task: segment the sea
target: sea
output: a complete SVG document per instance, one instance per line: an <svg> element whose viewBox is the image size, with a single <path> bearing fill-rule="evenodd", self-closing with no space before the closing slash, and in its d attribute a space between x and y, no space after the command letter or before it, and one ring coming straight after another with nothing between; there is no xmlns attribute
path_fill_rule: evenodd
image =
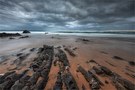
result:
<svg viewBox="0 0 135 90"><path fill-rule="evenodd" d="M65 31L50 31L52 32L46 31L30 31L32 35L44 34L49 35L69 35L78 36L82 36L97 37L126 37L124 38L128 37L135 38L135 32L131 32L133 33L130 32L131 33L128 32L123 32L125 33L121 32L80 32L74 31L76 32L72 31L73 32ZM4 33L2 32L9 33L22 33L22 31L6 31L2 30L4 31L0 31L0 33Z"/></svg>

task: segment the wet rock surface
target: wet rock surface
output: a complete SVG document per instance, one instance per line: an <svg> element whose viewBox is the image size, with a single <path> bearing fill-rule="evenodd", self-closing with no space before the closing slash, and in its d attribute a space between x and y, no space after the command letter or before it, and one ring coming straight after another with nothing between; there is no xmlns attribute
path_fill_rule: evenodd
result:
<svg viewBox="0 0 135 90"><path fill-rule="evenodd" d="M29 33L31 32L27 30L23 30L23 33Z"/></svg>
<svg viewBox="0 0 135 90"><path fill-rule="evenodd" d="M38 56L33 62L32 64L31 62L30 68L33 69L33 75L31 76L27 75L27 72L29 72L29 70L25 70L21 73L18 74L16 71L8 72L1 76L0 77L0 90L11 90L9 89L14 90L44 90L45 87L47 83L48 79L48 74L49 74L53 59L53 46L50 46L44 45L42 49L43 49L38 55ZM17 55L18 59L14 61L14 64L20 65L22 61L26 59L26 57L30 54L26 54L20 53L18 54ZM37 82L40 77L42 77L42 78L37 84Z"/></svg>
<svg viewBox="0 0 135 90"><path fill-rule="evenodd" d="M121 76L116 73L112 70L105 66L102 66L97 60L93 59L89 59L83 63L87 64L92 66L91 67L86 69L85 65L81 65L77 64L77 72L70 69L73 67L71 62L70 62L68 58L72 59L73 58L78 58L72 56L69 51L65 50L66 46L54 48L53 46L43 45L42 47L38 48L32 48L26 49L14 55L15 56L17 57L13 63L18 66L18 67L13 67L13 68L8 71L11 71L0 75L0 90L44 90L48 90L48 88L46 89L47 85L50 80L54 79L53 83L50 89L51 90L80 90L81 86L81 90L104 90L103 87L107 85L112 85L118 90L134 90L135 86L134 83L133 83ZM36 55L37 55L24 70L20 72L16 72L19 66L20 66L24 63L21 63L26 60L30 54L34 52L35 50ZM129 65L125 68L123 69L127 70L123 72L131 78L135 78L135 77L133 73L135 72L129 68L135 64L131 62L133 65ZM82 84L81 84L79 87L77 79L81 81L82 77L88 83L88 87L86 89L86 83ZM116 68L113 64L107 61L103 62L111 66L111 67ZM54 78L51 72L53 66L53 69L56 70L56 67L58 71L54 71L53 70L53 75L55 72L55 74ZM24 54L25 50L29 52L30 53L25 53ZM102 80L101 77L106 79ZM127 61L126 64L128 64Z"/></svg>
<svg viewBox="0 0 135 90"><path fill-rule="evenodd" d="M11 37L10 39L14 39L12 37L16 36L21 36L21 34L17 33L0 33L0 37L2 38L7 37Z"/></svg>

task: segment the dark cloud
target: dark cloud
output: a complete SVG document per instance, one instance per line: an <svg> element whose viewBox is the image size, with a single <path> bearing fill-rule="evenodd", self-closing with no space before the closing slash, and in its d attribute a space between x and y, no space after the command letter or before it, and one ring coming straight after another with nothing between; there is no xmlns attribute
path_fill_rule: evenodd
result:
<svg viewBox="0 0 135 90"><path fill-rule="evenodd" d="M107 30L114 29L112 30L122 29L120 30L127 29L135 29L133 26L135 22L135 1L133 0L0 0L0 30L10 30L17 29L17 30L21 29L42 30Z"/></svg>

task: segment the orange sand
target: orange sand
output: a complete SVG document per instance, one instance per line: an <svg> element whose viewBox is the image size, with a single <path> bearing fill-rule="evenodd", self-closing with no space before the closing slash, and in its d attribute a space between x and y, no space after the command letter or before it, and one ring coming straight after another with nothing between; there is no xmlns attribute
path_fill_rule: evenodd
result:
<svg viewBox="0 0 135 90"><path fill-rule="evenodd" d="M77 72L76 72L78 64L85 68L85 70L88 70L92 68L93 64L90 64L86 63L87 61L92 59L94 60L101 65L104 66L108 67L108 68L122 76L124 78L134 83L135 79L125 74L125 72L132 73L129 71L125 70L125 67L128 66L129 68L130 69L135 71L135 67L129 65L128 62L127 62L120 60L113 59L112 57L116 55L122 57L124 60L129 61L134 60L134 55L135 51L133 50L133 46L135 46L135 43L126 41L117 40L102 38L87 37L67 36L61 36L57 35L52 37L54 37L55 38L51 38L52 36L40 35L41 36L32 36L32 34L30 38L23 39L19 39L9 40L8 38L2 39L0 39L0 56L4 56L7 55L9 56L7 61L6 61L0 65L0 74L4 73L8 71L11 69L15 68L15 65L11 65L11 64L16 58L17 57L10 55L12 54L21 52L26 53L30 53L30 54L27 59L22 62L26 65L22 66L19 66L19 70L15 70L19 72L20 72L25 69L28 69L30 64L32 61L36 56L36 51L34 52L29 52L29 48L30 49L34 47L36 48L41 47L45 44L50 45L56 46L55 47L64 45L73 47L77 47L77 49L75 51L76 57L73 57L69 55L65 50L66 55L67 54L71 67L70 66L70 71L74 77L80 90L82 89L82 85L84 85L87 90L89 90L90 86L81 73ZM43 90L52 90L56 80L58 70L59 70L58 66L55 66L52 64L51 70L49 74L49 79L45 89ZM106 77L104 77L98 76L101 81L106 85L102 87L102 90L116 90L114 86L112 85L110 80ZM78 39L79 38L86 38L90 40L90 42L85 43L85 42ZM112 64L116 66L114 67L107 63L108 62ZM109 84L105 84L105 80L106 80L110 83ZM27 74L32 75L32 71L31 71ZM21 51L21 49L23 49L26 48L25 50ZM102 53L102 52L106 52L107 53ZM66 88L62 89L65 90L65 89Z"/></svg>

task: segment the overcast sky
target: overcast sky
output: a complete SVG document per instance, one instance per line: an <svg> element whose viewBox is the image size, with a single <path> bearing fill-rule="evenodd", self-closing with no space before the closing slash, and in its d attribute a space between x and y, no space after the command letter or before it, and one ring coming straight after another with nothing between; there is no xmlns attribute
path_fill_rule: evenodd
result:
<svg viewBox="0 0 135 90"><path fill-rule="evenodd" d="M20 30L24 29L35 30L82 30L131 30L135 29L134 25L135 21L135 1L133 0L0 0L0 30Z"/></svg>

